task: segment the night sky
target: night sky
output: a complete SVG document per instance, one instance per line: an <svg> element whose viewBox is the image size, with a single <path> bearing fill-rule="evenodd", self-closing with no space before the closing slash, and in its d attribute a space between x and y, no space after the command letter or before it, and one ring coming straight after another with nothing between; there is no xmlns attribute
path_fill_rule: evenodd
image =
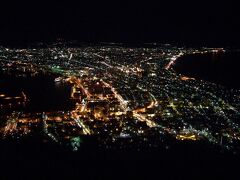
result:
<svg viewBox="0 0 240 180"><path fill-rule="evenodd" d="M171 42L206 45L210 44L217 45L240 45L240 27L239 14L236 3L229 1L224 2L210 1L177 1L179 2L169 0L156 3L148 1L144 2L131 1L131 3L122 1L115 2L78 1L78 3L69 1L65 3L56 1L46 2L14 2L2 3L0 7L0 40L2 44L16 43L28 43L38 41L53 41L60 38L67 40L77 40L81 42L126 42L130 43L147 42Z"/></svg>

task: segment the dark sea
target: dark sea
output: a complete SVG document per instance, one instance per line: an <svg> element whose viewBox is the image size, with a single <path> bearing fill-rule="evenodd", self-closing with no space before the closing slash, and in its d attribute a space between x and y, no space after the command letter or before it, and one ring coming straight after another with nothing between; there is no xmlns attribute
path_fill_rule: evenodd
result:
<svg viewBox="0 0 240 180"><path fill-rule="evenodd" d="M229 51L225 52L213 53L199 54L195 54L187 55L183 56L178 59L173 67L176 72L187 76L197 78L195 79L200 79L215 83L224 86L228 88L231 88L240 89L240 69L239 71L240 65L240 51Z"/></svg>
<svg viewBox="0 0 240 180"><path fill-rule="evenodd" d="M74 102L70 99L71 87L70 85L65 83L59 82L55 82L54 79L58 76L47 74L40 74L33 76L28 75L24 77L19 77L14 74L0 73L0 94L4 94L9 97L22 96L23 91L27 98L25 105L12 106L11 108L7 107L8 108L2 108L1 111L11 111L16 110L26 112L35 112L50 111L71 110L74 106ZM3 104L7 102L4 98L0 99L0 104L3 103ZM11 103L11 100L8 101Z"/></svg>

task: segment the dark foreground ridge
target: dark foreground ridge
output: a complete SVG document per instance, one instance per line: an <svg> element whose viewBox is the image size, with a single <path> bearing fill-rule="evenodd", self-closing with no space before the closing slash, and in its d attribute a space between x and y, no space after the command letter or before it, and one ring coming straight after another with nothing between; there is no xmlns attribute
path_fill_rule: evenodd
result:
<svg viewBox="0 0 240 180"><path fill-rule="evenodd" d="M27 178L32 179L38 178L43 179L74 179L78 178L91 179L130 179L134 178L141 179L152 179L156 178L173 179L220 178L229 179L237 175L238 166L236 165L239 161L239 156L225 153L218 152L203 145L194 145L190 143L179 143L170 149L166 150L162 149L148 149L139 151L135 150L114 150L100 149L92 144L84 144L78 152L73 152L53 144L43 143L40 141L29 139L21 142L1 142L0 161L1 159L1 179L23 179Z"/></svg>

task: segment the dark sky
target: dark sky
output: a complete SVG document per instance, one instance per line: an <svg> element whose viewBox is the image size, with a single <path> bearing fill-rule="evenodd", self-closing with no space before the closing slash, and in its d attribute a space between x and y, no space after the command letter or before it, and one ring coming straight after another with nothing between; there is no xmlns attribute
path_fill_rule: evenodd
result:
<svg viewBox="0 0 240 180"><path fill-rule="evenodd" d="M159 1L158 3L149 1L141 2L131 1L131 3L122 1L107 2L99 1L85 1L79 0L78 3L69 1L64 3L55 1L43 2L29 2L23 1L2 3L0 7L0 41L3 43L18 43L20 42L27 43L35 41L51 41L58 38L78 40L79 41L103 41L126 42L172 42L206 44L210 43L214 44L239 45L240 38L239 34L240 30L239 26L240 24L238 8L237 4L230 1L223 2L211 1L171 1Z"/></svg>

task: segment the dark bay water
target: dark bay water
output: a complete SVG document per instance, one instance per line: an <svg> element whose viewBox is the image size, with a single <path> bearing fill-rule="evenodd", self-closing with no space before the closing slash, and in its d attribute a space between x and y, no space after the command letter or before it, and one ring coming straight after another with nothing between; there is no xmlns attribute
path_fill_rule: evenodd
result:
<svg viewBox="0 0 240 180"><path fill-rule="evenodd" d="M205 80L211 82L222 85L229 88L233 88L240 89L240 53L239 51L234 51L229 52L226 52L201 54L197 54L187 55L183 56L178 59L173 67L176 72L187 76Z"/></svg>
<svg viewBox="0 0 240 180"><path fill-rule="evenodd" d="M0 94L6 94L6 96L21 96L22 90L26 95L28 100L25 106L21 105L10 108L2 108L1 111L7 110L5 111L19 110L27 112L55 111L60 110L68 110L73 107L73 103L70 98L71 88L68 84L60 83L55 83L54 80L56 76L52 75L46 75L42 74L34 76L21 77L17 77L13 74L6 74L0 73ZM3 99L0 98L0 104L3 103ZM8 101L11 102L11 100Z"/></svg>

